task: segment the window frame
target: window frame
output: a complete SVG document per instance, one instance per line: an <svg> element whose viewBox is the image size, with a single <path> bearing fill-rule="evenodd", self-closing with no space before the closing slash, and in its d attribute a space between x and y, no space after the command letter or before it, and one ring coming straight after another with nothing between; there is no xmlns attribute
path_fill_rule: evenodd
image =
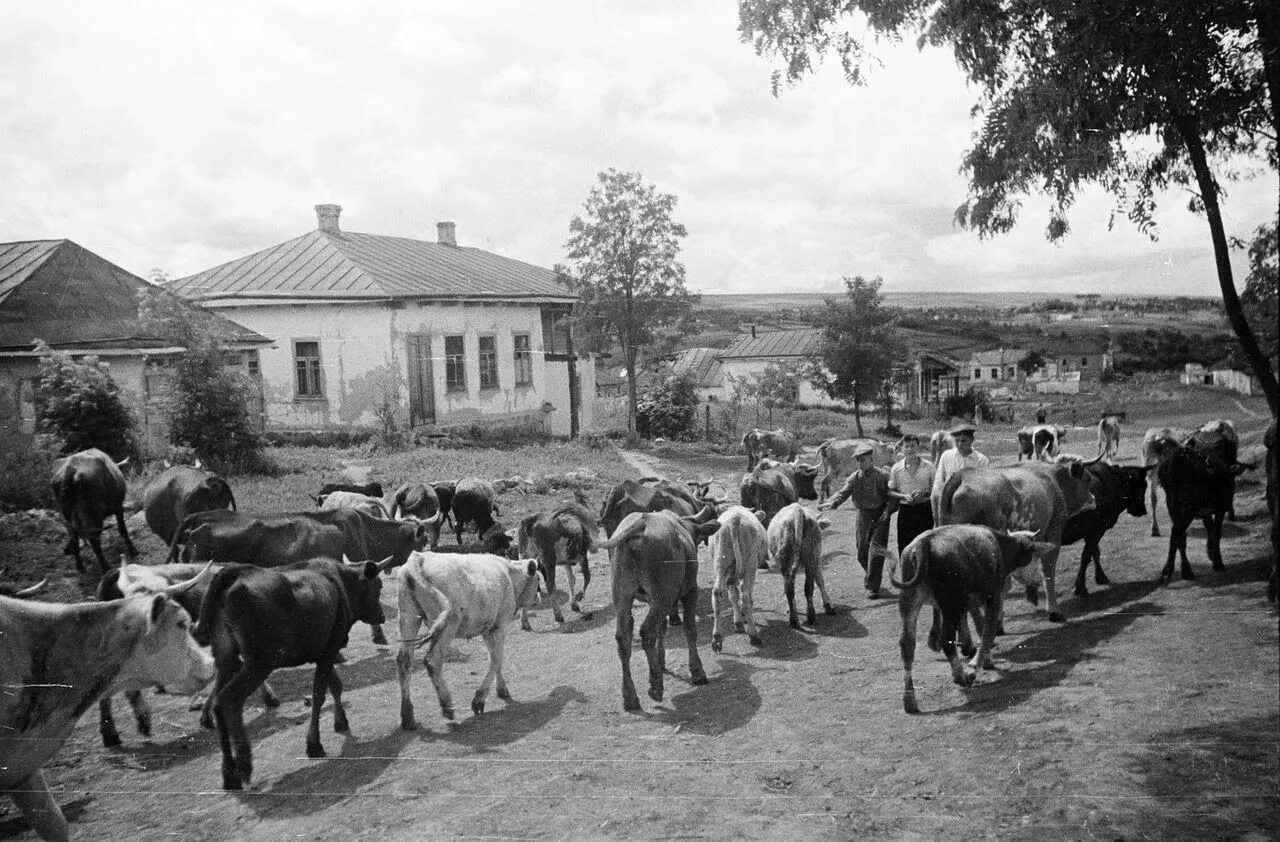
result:
<svg viewBox="0 0 1280 842"><path fill-rule="evenodd" d="M447 393L465 393L467 389L466 366L466 343L464 334L452 334L444 336L445 381ZM456 340L459 346L457 353L451 353L450 348L451 340Z"/></svg>
<svg viewBox="0 0 1280 842"><path fill-rule="evenodd" d="M515 387L527 387L533 385L532 347L532 338L529 332L513 333L513 362ZM522 339L524 343L524 348L519 347Z"/></svg>
<svg viewBox="0 0 1280 842"><path fill-rule="evenodd" d="M498 362L498 343L496 334L482 334L477 337L477 356L479 368L478 380L480 391L492 391L500 388L500 376ZM492 347L486 351L485 342L492 342Z"/></svg>
<svg viewBox="0 0 1280 842"><path fill-rule="evenodd" d="M292 342L294 382L294 399L302 401L321 401L326 399L323 356L321 350L320 338L294 338ZM314 355L309 354L305 355L300 354L301 345L314 345L315 350Z"/></svg>

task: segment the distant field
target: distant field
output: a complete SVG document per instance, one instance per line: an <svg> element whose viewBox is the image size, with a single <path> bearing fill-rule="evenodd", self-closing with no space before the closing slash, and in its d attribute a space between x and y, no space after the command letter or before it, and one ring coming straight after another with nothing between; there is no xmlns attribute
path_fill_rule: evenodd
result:
<svg viewBox="0 0 1280 842"><path fill-rule="evenodd" d="M946 291L942 292L882 292L882 302L888 306L906 308L981 308L1027 307L1057 298L1071 297L1060 293L1015 292L1011 293L979 293ZM828 293L744 294L702 294L700 307L706 309L716 308L723 309L768 310L783 308L795 308L822 307L828 297L841 297L842 291ZM1205 296L1206 307L1216 306L1218 299Z"/></svg>

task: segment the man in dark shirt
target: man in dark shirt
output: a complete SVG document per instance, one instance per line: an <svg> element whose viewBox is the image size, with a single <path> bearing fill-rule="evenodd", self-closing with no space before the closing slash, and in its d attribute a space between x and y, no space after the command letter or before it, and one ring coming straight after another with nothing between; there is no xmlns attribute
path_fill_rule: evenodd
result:
<svg viewBox="0 0 1280 842"><path fill-rule="evenodd" d="M838 508L846 499L852 499L857 511L855 521L855 536L858 560L866 573L865 582L868 599L878 599L889 530L889 519L883 517L889 497L889 473L873 464L874 452L870 445L863 444L854 452L858 467L850 476L842 489L818 507L821 510Z"/></svg>

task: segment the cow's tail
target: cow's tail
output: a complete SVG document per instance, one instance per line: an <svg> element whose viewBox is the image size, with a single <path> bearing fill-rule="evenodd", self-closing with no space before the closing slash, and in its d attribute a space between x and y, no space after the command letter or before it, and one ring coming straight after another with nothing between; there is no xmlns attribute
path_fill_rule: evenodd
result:
<svg viewBox="0 0 1280 842"><path fill-rule="evenodd" d="M192 631L192 636L198 644L208 647L211 643L213 630L224 594L238 578L239 565L230 565L218 571L214 576L208 587L201 603L198 620Z"/></svg>
<svg viewBox="0 0 1280 842"><path fill-rule="evenodd" d="M909 562L914 563L914 569L910 578L905 581L898 581L895 575L891 574L890 579L892 584L898 589L915 588L922 580L930 559L930 541L916 541L904 549L900 559L899 568L904 571L908 569Z"/></svg>
<svg viewBox="0 0 1280 842"><path fill-rule="evenodd" d="M417 649L437 639L448 621L451 613L452 605L447 595L432 583L424 571L421 579L409 578L410 586L401 590L408 593L419 616L425 620L429 618L430 614L422 602L419 593L419 589L430 589L441 606L440 612L423 633L409 641L402 640L402 643L412 643L413 648ZM421 571L419 566L414 572Z"/></svg>
<svg viewBox="0 0 1280 842"><path fill-rule="evenodd" d="M77 498L79 481L77 470L74 465L66 464L63 469L62 477L58 485L57 500L60 512L65 519L71 520L73 507Z"/></svg>
<svg viewBox="0 0 1280 842"><path fill-rule="evenodd" d="M230 484L223 480L223 487L225 488L230 505L230 509L233 511L238 511L238 507Z"/></svg>
<svg viewBox="0 0 1280 842"><path fill-rule="evenodd" d="M951 523L954 497L961 484L961 473L957 473L948 479L941 492L939 503L939 525Z"/></svg>
<svg viewBox="0 0 1280 842"><path fill-rule="evenodd" d="M621 528L617 529L611 538L595 546L600 549L610 550L629 540L641 537L645 527L645 523L643 518L635 518L625 529Z"/></svg>
<svg viewBox="0 0 1280 842"><path fill-rule="evenodd" d="M189 537L191 529L190 525L192 516L187 516L178 526L174 531L164 563L169 564L177 563L179 552L185 538Z"/></svg>

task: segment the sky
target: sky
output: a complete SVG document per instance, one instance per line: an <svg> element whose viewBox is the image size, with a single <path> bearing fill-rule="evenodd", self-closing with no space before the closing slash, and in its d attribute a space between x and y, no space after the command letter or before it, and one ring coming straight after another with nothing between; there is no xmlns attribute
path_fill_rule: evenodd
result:
<svg viewBox="0 0 1280 842"><path fill-rule="evenodd" d="M563 261L569 223L582 209L598 173L610 168L634 172L679 200L673 217L689 230L680 256L694 292L839 292L845 276L883 277L882 292L931 291L1218 295L1207 224L1186 210L1187 194L1163 196L1156 243L1121 219L1108 231L1112 200L1100 191L1086 191L1071 214L1072 234L1058 246L1044 241L1048 202L1032 195L1013 234L986 241L952 224L952 213L966 195L959 164L976 128L968 112L976 98L948 52L876 44L877 66L867 87L848 86L835 63L773 97L769 77L778 64L740 41L734 0L496 0L482 4L403 2L61 2L6 0L0 32L0 241L68 238L135 273L183 277L301 235L316 227L314 204L339 203L343 230L435 240L437 221L455 221L458 242L549 268ZM1228 234L1247 238L1275 209L1275 174L1260 172L1251 182L1232 185L1223 207ZM1242 290L1246 264L1238 252L1233 265Z"/></svg>

